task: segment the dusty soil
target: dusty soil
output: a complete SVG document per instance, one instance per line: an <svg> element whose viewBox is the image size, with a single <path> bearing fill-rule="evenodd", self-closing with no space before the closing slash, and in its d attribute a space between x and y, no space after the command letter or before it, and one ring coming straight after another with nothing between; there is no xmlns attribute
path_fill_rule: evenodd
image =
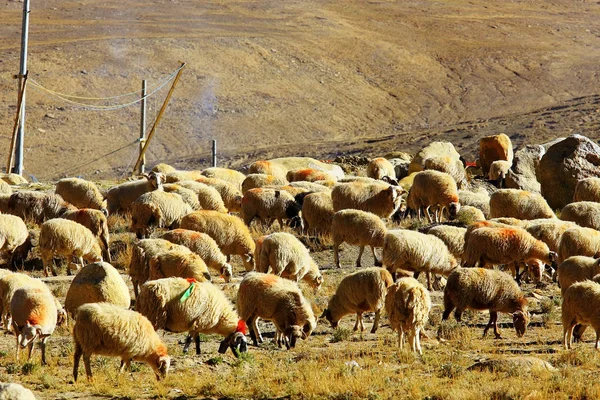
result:
<svg viewBox="0 0 600 400"><path fill-rule="evenodd" d="M295 154L329 159L341 154L380 155L392 150L414 151L433 140L451 140L467 158L473 158L479 136L506 131L516 145L536 143L577 132L599 139L600 95L597 85L600 63L600 3L591 1L542 0L496 1L483 0L401 1L239 1L210 0L195 2L157 0L144 3L87 0L75 1L46 0L32 3L29 63L30 77L44 87L60 93L85 97L106 97L138 91L144 78L152 89L184 61L188 63L148 154L148 165L163 161L188 169L207 166L211 139L217 139L221 164L240 168L254 159ZM28 93L25 153L25 171L43 181L76 174L91 178L124 177L136 159L140 109L136 105L112 111L92 111L76 106L30 85ZM0 148L7 149L16 105L16 83L12 77L18 70L22 2L5 1L0 16ZM106 107L135 101L135 95L107 100L71 99L76 102ZM167 86L149 99L149 126L166 93Z"/></svg>

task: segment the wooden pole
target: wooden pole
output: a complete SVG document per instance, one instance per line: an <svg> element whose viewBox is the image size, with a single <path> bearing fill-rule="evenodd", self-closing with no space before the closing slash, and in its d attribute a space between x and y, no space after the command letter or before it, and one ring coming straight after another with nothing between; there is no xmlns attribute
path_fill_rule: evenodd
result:
<svg viewBox="0 0 600 400"><path fill-rule="evenodd" d="M217 142L216 140L212 140L212 167L217 167Z"/></svg>
<svg viewBox="0 0 600 400"><path fill-rule="evenodd" d="M22 86L20 85L19 91L19 95L17 107L17 112L13 128L12 137L10 145L9 155L6 170L7 174L11 172L14 156L16 143L17 139L17 132L19 127L19 123L21 119L21 114L23 109L22 104L25 93L25 89L27 80L27 76L26 74L22 80Z"/></svg>
<svg viewBox="0 0 600 400"><path fill-rule="evenodd" d="M145 142L146 118L147 101L146 97L147 89L147 81L143 79L142 84L142 90L141 94L142 98L141 107L140 135L139 146L139 151L142 156L142 160L138 170L139 175L145 173L145 164L146 160L142 152Z"/></svg>
<svg viewBox="0 0 600 400"><path fill-rule="evenodd" d="M138 169L144 155L148 147L158 125L165 111L183 70L187 64L183 63L180 68L167 95L163 104L149 133L147 137L143 147L137 160L132 172L132 175L135 174Z"/></svg>

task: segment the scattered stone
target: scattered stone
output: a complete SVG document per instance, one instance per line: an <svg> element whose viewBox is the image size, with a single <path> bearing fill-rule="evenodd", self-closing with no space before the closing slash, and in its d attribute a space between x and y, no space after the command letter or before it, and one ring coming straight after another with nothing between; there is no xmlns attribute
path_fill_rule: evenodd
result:
<svg viewBox="0 0 600 400"><path fill-rule="evenodd" d="M547 362L532 356L516 356L514 357L510 357L494 359L490 359L478 362L469 367L468 370L471 371L475 370L481 372L485 371L492 372L513 372L516 370L520 372L549 371L553 372L557 369Z"/></svg>

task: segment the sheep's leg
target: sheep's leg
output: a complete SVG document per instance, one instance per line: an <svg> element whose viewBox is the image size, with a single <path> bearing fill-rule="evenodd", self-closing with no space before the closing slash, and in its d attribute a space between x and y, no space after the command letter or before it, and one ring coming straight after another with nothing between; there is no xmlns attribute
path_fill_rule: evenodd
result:
<svg viewBox="0 0 600 400"><path fill-rule="evenodd" d="M73 374L74 380L76 383L78 376L78 372L80 359L82 355L82 350L81 346L77 343L75 343L74 359Z"/></svg>
<svg viewBox="0 0 600 400"><path fill-rule="evenodd" d="M122 359L121 362L119 372L119 374L122 374L125 370L129 371L130 369L130 365L131 359Z"/></svg>
<svg viewBox="0 0 600 400"><path fill-rule="evenodd" d="M134 292L135 297L137 300L138 296L138 281L136 280L132 280L132 284Z"/></svg>
<svg viewBox="0 0 600 400"><path fill-rule="evenodd" d="M201 355L201 349L200 334L198 333L195 334L195 339L196 355L199 356Z"/></svg>
<svg viewBox="0 0 600 400"><path fill-rule="evenodd" d="M252 340L254 345L258 347L258 344L256 332L254 326L254 321L252 317L248 319L247 318L246 323L249 328L251 340Z"/></svg>
<svg viewBox="0 0 600 400"><path fill-rule="evenodd" d="M575 322L568 323L570 324L564 326L563 341L563 343L566 350L571 349L572 345L572 339L573 329L575 326Z"/></svg>
<svg viewBox="0 0 600 400"><path fill-rule="evenodd" d="M189 332L184 341L183 353L188 353L189 349L190 344L191 346L192 341L192 337L190 333Z"/></svg>
<svg viewBox="0 0 600 400"><path fill-rule="evenodd" d="M444 295L444 310L442 318L442 320L446 320L450 317L449 316L454 309L455 307L451 299L446 295Z"/></svg>
<svg viewBox="0 0 600 400"><path fill-rule="evenodd" d="M596 330L596 334L595 349L598 350L600 342L600 330Z"/></svg>
<svg viewBox="0 0 600 400"><path fill-rule="evenodd" d="M278 217L277 220L279 224L280 228L280 230L283 230L284 229L284 225L283 220L281 217Z"/></svg>
<svg viewBox="0 0 600 400"><path fill-rule="evenodd" d="M430 224L434 222L433 221L430 213L430 206L427 206L425 209L425 213Z"/></svg>
<svg viewBox="0 0 600 400"><path fill-rule="evenodd" d="M363 314L361 311L359 320L360 322L360 329L362 333L364 330L364 323L363 318Z"/></svg>
<svg viewBox="0 0 600 400"><path fill-rule="evenodd" d="M422 355L422 350L420 342L420 329L417 328L415 331L416 348L419 354Z"/></svg>
<svg viewBox="0 0 600 400"><path fill-rule="evenodd" d="M401 351L403 348L404 336L404 332L402 328L401 327L398 331L398 346Z"/></svg>
<svg viewBox="0 0 600 400"><path fill-rule="evenodd" d="M88 380L92 380L93 378L92 374L90 358L91 358L91 354L83 354L83 358L85 367L86 373Z"/></svg>
<svg viewBox="0 0 600 400"><path fill-rule="evenodd" d="M365 246L363 245L361 245L359 249L359 252L358 257L356 262L356 266L357 268L361 268L361 260L364 250Z"/></svg>
<svg viewBox="0 0 600 400"><path fill-rule="evenodd" d="M258 341L258 343L263 343L263 338L259 329L258 324L258 317L254 317L252 323L253 328L256 336L256 338ZM256 344L257 346L259 345L257 344Z"/></svg>
<svg viewBox="0 0 600 400"><path fill-rule="evenodd" d="M521 276L519 272L520 272L520 266L518 262L515 262L513 267L515 272L515 279L518 285L522 284L521 283Z"/></svg>
<svg viewBox="0 0 600 400"><path fill-rule="evenodd" d="M375 317L372 329L371 328L371 333L376 333L377 330L379 326L380 319L381 313L381 309L375 312Z"/></svg>
<svg viewBox="0 0 600 400"><path fill-rule="evenodd" d="M431 272L427 272L426 274L427 280L427 287L430 292L432 291L431 274Z"/></svg>
<svg viewBox="0 0 600 400"><path fill-rule="evenodd" d="M32 340L28 345L28 354L27 361L29 362L31 358L33 350L34 342L34 340Z"/></svg>
<svg viewBox="0 0 600 400"><path fill-rule="evenodd" d="M456 308L455 314L455 318L457 322L461 322L462 314L463 310L457 309Z"/></svg>
<svg viewBox="0 0 600 400"><path fill-rule="evenodd" d="M340 262L339 259L339 247L341 243L335 242L334 243L333 247L334 253L334 263L337 268L341 268Z"/></svg>
<svg viewBox="0 0 600 400"><path fill-rule="evenodd" d="M46 356L46 346L48 338L49 337L45 337L43 338L42 338L40 343L41 353L41 361L42 365L47 365Z"/></svg>
<svg viewBox="0 0 600 400"><path fill-rule="evenodd" d="M372 246L370 246L371 248L374 260L374 265L378 267L384 266L383 265L381 260L377 258L375 251L375 248Z"/></svg>
<svg viewBox="0 0 600 400"><path fill-rule="evenodd" d="M17 363L19 362L20 350L20 343L19 345L20 339L20 335L16 335L16 352L15 359Z"/></svg>
<svg viewBox="0 0 600 400"><path fill-rule="evenodd" d="M587 328L587 325L576 324L573 331L573 341L576 342L580 342L584 333Z"/></svg>

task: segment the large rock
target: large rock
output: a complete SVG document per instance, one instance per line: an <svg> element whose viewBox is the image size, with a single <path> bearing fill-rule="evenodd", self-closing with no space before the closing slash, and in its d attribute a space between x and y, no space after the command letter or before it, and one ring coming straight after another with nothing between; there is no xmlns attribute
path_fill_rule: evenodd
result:
<svg viewBox="0 0 600 400"><path fill-rule="evenodd" d="M504 160L512 163L513 159L513 149L511 140L506 134L502 133L501 134L480 138L479 164L485 177L489 174L490 165L495 161L500 160Z"/></svg>
<svg viewBox="0 0 600 400"><path fill-rule="evenodd" d="M479 361L468 368L469 371L512 372L516 371L527 372L531 372L548 371L553 372L557 369L547 362L538 358L531 356L512 356L512 357L488 359L489 360Z"/></svg>
<svg viewBox="0 0 600 400"><path fill-rule="evenodd" d="M546 152L548 148L564 139L565 138L559 138L550 142L539 145L527 145L515 152L512 167L505 180L505 184L506 188L520 189L540 193L541 189L540 184L537 180L536 173L536 169L542 157Z"/></svg>
<svg viewBox="0 0 600 400"><path fill-rule="evenodd" d="M395 172L396 176L396 179L399 180L407 176L408 176L408 171L410 163L410 161L407 161L403 159L397 158L393 158L388 160L394 167Z"/></svg>
<svg viewBox="0 0 600 400"><path fill-rule="evenodd" d="M417 153L412 160L409 166L409 174L422 171L425 169L424 160L434 157L448 157L453 160L460 160L460 154L456 150L453 144L449 142L432 142Z"/></svg>
<svg viewBox="0 0 600 400"><path fill-rule="evenodd" d="M537 180L540 182L542 194L553 209L561 209L572 200L577 181L586 178L600 175L600 146L583 135L574 134L551 146L543 156L536 169Z"/></svg>

